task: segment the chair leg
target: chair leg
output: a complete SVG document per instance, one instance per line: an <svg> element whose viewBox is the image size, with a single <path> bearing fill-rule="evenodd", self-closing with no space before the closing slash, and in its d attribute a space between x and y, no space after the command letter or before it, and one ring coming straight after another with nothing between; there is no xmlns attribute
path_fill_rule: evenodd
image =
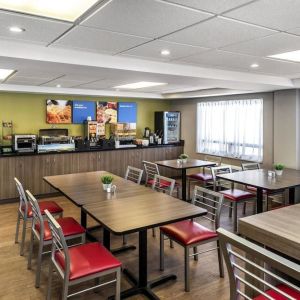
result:
<svg viewBox="0 0 300 300"><path fill-rule="evenodd" d="M179 198L179 191L180 193L179 188L179 186L177 186L177 197L179 200L180 196Z"/></svg>
<svg viewBox="0 0 300 300"><path fill-rule="evenodd" d="M18 211L17 221L16 228L15 239L15 243L18 243L19 229L21 217L21 213Z"/></svg>
<svg viewBox="0 0 300 300"><path fill-rule="evenodd" d="M247 214L246 213L246 208L247 204L245 201L243 204L243 215Z"/></svg>
<svg viewBox="0 0 300 300"><path fill-rule="evenodd" d="M185 259L184 266L185 272L184 270L185 276L185 291L188 292L190 291L190 279L189 256L189 247L185 247Z"/></svg>
<svg viewBox="0 0 300 300"><path fill-rule="evenodd" d="M229 218L232 218L233 204L234 203L230 202L229 214Z"/></svg>
<svg viewBox="0 0 300 300"><path fill-rule="evenodd" d="M223 258L220 246L219 241L217 241L217 246L218 250L217 248L218 255L219 269L219 273L221 278L224 278L224 271Z"/></svg>
<svg viewBox="0 0 300 300"><path fill-rule="evenodd" d="M190 185L191 187L190 179L188 179L188 200L192 199L191 198L190 195L191 197L190 193L191 195L190 190Z"/></svg>
<svg viewBox="0 0 300 300"><path fill-rule="evenodd" d="M156 237L156 233L155 228L152 228L152 236L155 237Z"/></svg>
<svg viewBox="0 0 300 300"><path fill-rule="evenodd" d="M27 219L28 218L24 217L23 222L22 235L21 246L20 251L20 255L23 256L24 254L25 241L26 233Z"/></svg>
<svg viewBox="0 0 300 300"><path fill-rule="evenodd" d="M163 271L164 269L164 235L161 231L160 233L160 270Z"/></svg>
<svg viewBox="0 0 300 300"><path fill-rule="evenodd" d="M253 204L253 210L252 211L253 215L256 214L256 201L254 201Z"/></svg>
<svg viewBox="0 0 300 300"><path fill-rule="evenodd" d="M199 251L198 250L196 245L194 248L193 246L193 250L194 254L195 254ZM198 256L199 255L194 255L194 260L197 261L198 261Z"/></svg>
<svg viewBox="0 0 300 300"><path fill-rule="evenodd" d="M48 283L47 296L47 300L50 300L51 298L52 283L53 271L53 264L51 260L49 263L49 268Z"/></svg>
<svg viewBox="0 0 300 300"><path fill-rule="evenodd" d="M39 245L37 261L36 274L36 278L35 287L38 288L39 288L40 282L41 270L43 250L43 242L41 241L40 240Z"/></svg>
<svg viewBox="0 0 300 300"><path fill-rule="evenodd" d="M123 235L123 245L126 245L127 243L127 235Z"/></svg>
<svg viewBox="0 0 300 300"><path fill-rule="evenodd" d="M174 248L174 244L173 240L169 239L170 243L170 248Z"/></svg>
<svg viewBox="0 0 300 300"><path fill-rule="evenodd" d="M237 218L238 220L237 211L237 203L235 203L237 202L233 203L233 220L234 224L233 225L235 234L237 231Z"/></svg>
<svg viewBox="0 0 300 300"><path fill-rule="evenodd" d="M116 285L115 296L115 300L120 300L121 284L121 272L120 268L119 268L116 273Z"/></svg>
<svg viewBox="0 0 300 300"><path fill-rule="evenodd" d="M28 269L30 270L31 269L31 265L33 250L34 239L34 235L32 231L31 230L31 235L29 249L28 261L27 268Z"/></svg>
<svg viewBox="0 0 300 300"><path fill-rule="evenodd" d="M68 292L68 279L66 278L63 283L62 294L62 300L67 300Z"/></svg>

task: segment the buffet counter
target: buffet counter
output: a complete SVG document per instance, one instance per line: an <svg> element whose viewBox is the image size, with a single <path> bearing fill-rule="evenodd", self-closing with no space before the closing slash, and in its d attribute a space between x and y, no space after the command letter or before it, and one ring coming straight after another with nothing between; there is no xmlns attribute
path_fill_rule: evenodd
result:
<svg viewBox="0 0 300 300"><path fill-rule="evenodd" d="M0 179L0 203L8 199L14 199L18 197L14 181L15 176L23 183L25 188L30 190L34 195L42 195L57 192L43 181L43 176L59 175L64 174L104 170L123 177L127 167L129 165L142 169L142 160L153 161L175 159L183 152L183 144L179 145L156 145L145 147L110 149L77 150L68 152L39 153L12 153L0 155L0 174L4 174ZM167 176L177 176L176 171L171 171L167 169L162 169L162 175Z"/></svg>

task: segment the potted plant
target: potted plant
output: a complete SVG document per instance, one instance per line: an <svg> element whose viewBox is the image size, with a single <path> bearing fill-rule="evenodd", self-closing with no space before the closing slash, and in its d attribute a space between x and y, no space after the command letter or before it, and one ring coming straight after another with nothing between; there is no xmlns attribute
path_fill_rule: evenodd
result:
<svg viewBox="0 0 300 300"><path fill-rule="evenodd" d="M113 179L113 177L109 175L106 175L101 177L101 181L103 185L103 190L106 191L107 191L107 188L111 188Z"/></svg>
<svg viewBox="0 0 300 300"><path fill-rule="evenodd" d="M183 153L183 155L182 153L179 157L179 160L180 158L182 162L185 163L187 162L188 156L188 155Z"/></svg>
<svg viewBox="0 0 300 300"><path fill-rule="evenodd" d="M281 176L283 172L284 166L283 164L278 163L274 165L276 175Z"/></svg>

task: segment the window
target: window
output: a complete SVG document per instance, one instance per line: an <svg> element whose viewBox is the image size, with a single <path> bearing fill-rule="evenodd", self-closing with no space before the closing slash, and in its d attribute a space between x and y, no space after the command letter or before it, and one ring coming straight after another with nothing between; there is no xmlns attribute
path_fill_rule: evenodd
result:
<svg viewBox="0 0 300 300"><path fill-rule="evenodd" d="M263 157L263 99L252 99L250 100L237 100L205 102L198 103L197 110L197 152L230 157L248 160L261 162Z"/></svg>

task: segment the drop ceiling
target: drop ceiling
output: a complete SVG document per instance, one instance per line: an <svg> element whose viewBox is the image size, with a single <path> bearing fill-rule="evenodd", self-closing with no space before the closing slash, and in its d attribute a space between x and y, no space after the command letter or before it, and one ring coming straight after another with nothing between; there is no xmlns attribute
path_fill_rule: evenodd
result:
<svg viewBox="0 0 300 300"><path fill-rule="evenodd" d="M226 93L245 93L299 88L300 63L288 62L268 57L279 53L300 50L300 0L294 0L125 0L103 0L98 2L73 22L10 11L0 6L0 68L12 68L18 72L0 84L0 91L23 91L93 95L107 95L158 98L182 98L204 94L209 96L209 91L226 91ZM139 81L167 82L167 85L128 91L117 90L113 87ZM14 33L9 30L13 25L26 30L20 33ZM170 50L170 55L165 56L161 55L161 50ZM253 63L259 64L258 68L250 68Z"/></svg>

